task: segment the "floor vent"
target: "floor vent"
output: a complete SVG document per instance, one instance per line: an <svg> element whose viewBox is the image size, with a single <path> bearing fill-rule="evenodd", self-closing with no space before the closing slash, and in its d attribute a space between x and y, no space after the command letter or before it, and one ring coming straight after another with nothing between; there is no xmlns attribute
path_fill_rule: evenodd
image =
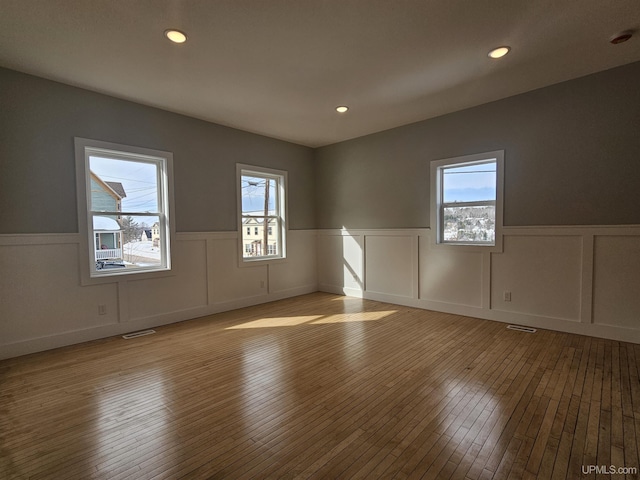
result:
<svg viewBox="0 0 640 480"><path fill-rule="evenodd" d="M535 333L537 330L533 328L516 325L508 325L507 328L508 329L524 332L531 333Z"/></svg>
<svg viewBox="0 0 640 480"><path fill-rule="evenodd" d="M131 339L143 336L154 334L156 333L155 330L146 330L123 335L122 338L127 339Z"/></svg>

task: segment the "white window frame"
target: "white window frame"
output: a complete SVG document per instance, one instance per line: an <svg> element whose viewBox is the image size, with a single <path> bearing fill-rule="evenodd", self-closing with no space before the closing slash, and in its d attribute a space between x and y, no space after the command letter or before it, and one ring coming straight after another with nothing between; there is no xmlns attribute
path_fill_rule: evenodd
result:
<svg viewBox="0 0 640 480"><path fill-rule="evenodd" d="M286 261L286 252L288 225L288 191L287 187L288 183L288 175L286 171L244 164L236 164L237 207L239 266L248 266L252 264L277 263ZM242 176L246 175L262 177L276 180L277 190L277 214L269 217L275 219L279 227L279 253L275 255L264 255L257 257L244 257L243 234L242 187ZM264 227L269 226L265 223Z"/></svg>
<svg viewBox="0 0 640 480"><path fill-rule="evenodd" d="M173 192L173 154L169 152L76 137L75 144L78 221L81 241L80 248L81 281L82 285L117 281L121 278L134 275L138 278L145 277L165 276L171 272L171 246L175 238ZM91 191L89 157L96 155L101 155L108 158L131 161L152 163L158 166L158 212L131 212L127 211L109 212L94 212L90 211L91 199ZM161 266L96 270L93 222L93 215L136 215L151 215L158 216L161 239Z"/></svg>
<svg viewBox="0 0 640 480"><path fill-rule="evenodd" d="M498 252L502 251L503 204L504 154L504 150L487 152L431 161L430 168L430 185L431 193L430 224L432 241L431 243L439 248L447 248L458 249L462 248L486 251ZM448 204L443 201L443 172L448 168L465 166L466 165L487 163L496 162L496 201L466 202L457 202L455 206L479 206L491 204L495 204L495 243L483 242L460 242L444 241L444 210L446 206L455 204Z"/></svg>

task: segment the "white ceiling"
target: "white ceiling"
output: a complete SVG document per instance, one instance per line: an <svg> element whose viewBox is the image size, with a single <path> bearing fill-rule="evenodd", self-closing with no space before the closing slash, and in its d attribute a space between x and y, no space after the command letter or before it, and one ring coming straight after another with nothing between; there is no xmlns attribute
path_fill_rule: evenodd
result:
<svg viewBox="0 0 640 480"><path fill-rule="evenodd" d="M614 33L640 27L640 2L636 0L134 0L0 0L0 65L6 67L221 124L309 146L325 145L448 113L606 69L640 60L640 33L619 46L608 43ZM162 34L169 27L185 31L190 39L183 45L170 44ZM490 60L486 54L492 47L510 44L512 52L501 60ZM349 113L341 115L334 112L337 105L350 105Z"/></svg>

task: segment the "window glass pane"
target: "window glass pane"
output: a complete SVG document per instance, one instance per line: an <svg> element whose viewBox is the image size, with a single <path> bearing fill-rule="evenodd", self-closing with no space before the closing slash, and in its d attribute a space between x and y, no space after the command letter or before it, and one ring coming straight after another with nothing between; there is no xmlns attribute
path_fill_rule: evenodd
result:
<svg viewBox="0 0 640 480"><path fill-rule="evenodd" d="M146 216L120 216L116 219L110 216L93 215L94 250L97 271L110 270L127 270L139 268L162 267L162 240L164 236L161 231L160 217L152 215Z"/></svg>
<svg viewBox="0 0 640 480"><path fill-rule="evenodd" d="M496 162L484 163L445 168L443 170L443 203L483 201L494 201L496 198Z"/></svg>
<svg viewBox="0 0 640 480"><path fill-rule="evenodd" d="M243 224L252 226L256 234L251 235L252 228L242 229L243 234L242 238L243 250L243 258L268 256L280 254L280 231L277 220L273 218L268 219L265 239L265 228L264 230L265 217L258 217L252 216L243 218Z"/></svg>
<svg viewBox="0 0 640 480"><path fill-rule="evenodd" d="M286 186L286 173L272 170L262 172L260 168L256 171L250 169L238 168L239 175L240 221L239 231L241 238L241 246L242 258L249 260L259 260L271 257L285 257L283 236L284 218L284 190Z"/></svg>
<svg viewBox="0 0 640 480"><path fill-rule="evenodd" d="M241 178L241 189L242 211L242 215L265 215L265 207L268 215L276 215L277 196L277 192L276 188L277 184L276 180L269 178L243 175Z"/></svg>
<svg viewBox="0 0 640 480"><path fill-rule="evenodd" d="M84 206L89 207L85 217L88 230L87 243L88 277L83 276L83 282L100 276L170 270L171 266L169 223L169 205L171 201L169 194L172 157L171 153L76 138L76 161L78 170L86 180L85 184L78 183L78 196L83 199L79 211L84 211Z"/></svg>
<svg viewBox="0 0 640 480"><path fill-rule="evenodd" d="M484 242L495 243L495 206L490 205L488 206L452 207L447 207L443 209L443 242L471 242L480 243Z"/></svg>
<svg viewBox="0 0 640 480"><path fill-rule="evenodd" d="M129 160L113 159L93 155L88 158L91 172L91 189L90 210L95 211L115 211L148 212L152 213L159 212L158 166L154 163Z"/></svg>
<svg viewBox="0 0 640 480"><path fill-rule="evenodd" d="M278 226L278 221L275 219L269 219L268 223L267 248L267 255L279 255L282 253L279 251L280 241L280 229Z"/></svg>

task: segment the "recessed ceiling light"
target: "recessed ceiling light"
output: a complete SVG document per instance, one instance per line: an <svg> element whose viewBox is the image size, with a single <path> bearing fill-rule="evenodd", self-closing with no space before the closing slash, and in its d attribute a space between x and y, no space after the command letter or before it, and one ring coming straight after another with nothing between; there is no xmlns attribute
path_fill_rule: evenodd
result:
<svg viewBox="0 0 640 480"><path fill-rule="evenodd" d="M172 42L180 44L186 42L187 38L186 34L178 30L170 29L164 32L165 36Z"/></svg>
<svg viewBox="0 0 640 480"><path fill-rule="evenodd" d="M336 111L340 113L344 113L348 111L349 109L349 107L345 106L338 106L337 108L336 106Z"/></svg>
<svg viewBox="0 0 640 480"><path fill-rule="evenodd" d="M488 54L488 56L494 59L497 59L503 57L508 54L511 48L507 46L502 46L491 50Z"/></svg>
<svg viewBox="0 0 640 480"><path fill-rule="evenodd" d="M610 39L610 43L614 44L618 44L623 43L629 40L633 35L634 31L632 30L628 30L615 35Z"/></svg>

